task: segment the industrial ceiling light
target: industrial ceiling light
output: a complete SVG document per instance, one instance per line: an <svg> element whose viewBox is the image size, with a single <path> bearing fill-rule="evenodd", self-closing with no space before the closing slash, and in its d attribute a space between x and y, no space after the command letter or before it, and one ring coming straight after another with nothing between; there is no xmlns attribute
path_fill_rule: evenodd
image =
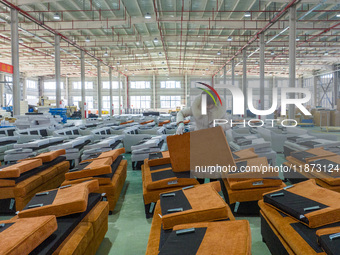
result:
<svg viewBox="0 0 340 255"><path fill-rule="evenodd" d="M108 52L106 51L103 56L106 57L108 56Z"/></svg>
<svg viewBox="0 0 340 255"><path fill-rule="evenodd" d="M221 55L221 52L219 51L218 50L217 55Z"/></svg>
<svg viewBox="0 0 340 255"><path fill-rule="evenodd" d="M59 13L55 13L53 17L55 21L56 20L60 20L60 16Z"/></svg>
<svg viewBox="0 0 340 255"><path fill-rule="evenodd" d="M254 63L257 65L260 63L257 61Z"/></svg>
<svg viewBox="0 0 340 255"><path fill-rule="evenodd" d="M127 70L129 69L125 69L125 72L129 71Z"/></svg>
<svg viewBox="0 0 340 255"><path fill-rule="evenodd" d="M117 65L120 65L120 63L121 62L117 61Z"/></svg>
<svg viewBox="0 0 340 255"><path fill-rule="evenodd" d="M227 41L232 41L232 37L230 35L227 39Z"/></svg>
<svg viewBox="0 0 340 255"><path fill-rule="evenodd" d="M327 51L323 54L326 56L329 54Z"/></svg>
<svg viewBox="0 0 340 255"><path fill-rule="evenodd" d="M90 37L86 37L85 42L90 42Z"/></svg>
<svg viewBox="0 0 340 255"><path fill-rule="evenodd" d="M336 15L336 17L340 17L340 13Z"/></svg>
<svg viewBox="0 0 340 255"><path fill-rule="evenodd" d="M301 39L297 38L296 37L296 41L299 41Z"/></svg>
<svg viewBox="0 0 340 255"><path fill-rule="evenodd" d="M18 42L21 44L25 42L21 39L20 38Z"/></svg>
<svg viewBox="0 0 340 255"><path fill-rule="evenodd" d="M251 13L248 11L244 13L244 17L251 17Z"/></svg>
<svg viewBox="0 0 340 255"><path fill-rule="evenodd" d="M205 73L202 74L205 75Z"/></svg>
<svg viewBox="0 0 340 255"><path fill-rule="evenodd" d="M210 64L213 65L214 63L214 61L211 61Z"/></svg>
<svg viewBox="0 0 340 255"><path fill-rule="evenodd" d="M271 51L271 55L274 55L275 54L274 51Z"/></svg>
<svg viewBox="0 0 340 255"><path fill-rule="evenodd" d="M162 63L163 64L165 64L164 60Z"/></svg>
<svg viewBox="0 0 340 255"><path fill-rule="evenodd" d="M151 17L150 13L146 13L145 18L146 19L151 19Z"/></svg>
<svg viewBox="0 0 340 255"><path fill-rule="evenodd" d="M156 38L154 38L154 43L158 43L158 39Z"/></svg>
<svg viewBox="0 0 340 255"><path fill-rule="evenodd" d="M159 54L160 57L162 54L162 52L157 53Z"/></svg>
<svg viewBox="0 0 340 255"><path fill-rule="evenodd" d="M208 68L204 69L207 71L210 69Z"/></svg>

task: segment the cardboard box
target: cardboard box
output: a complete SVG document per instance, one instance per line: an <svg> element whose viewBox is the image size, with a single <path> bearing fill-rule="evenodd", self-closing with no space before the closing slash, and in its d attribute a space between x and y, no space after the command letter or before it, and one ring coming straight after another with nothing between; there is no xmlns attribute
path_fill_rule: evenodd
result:
<svg viewBox="0 0 340 255"><path fill-rule="evenodd" d="M314 115L314 122L316 126L330 126L331 120L330 111L326 110L322 110L324 111L315 111Z"/></svg>
<svg viewBox="0 0 340 255"><path fill-rule="evenodd" d="M331 124L330 122L331 126L340 127L340 111L331 111Z"/></svg>

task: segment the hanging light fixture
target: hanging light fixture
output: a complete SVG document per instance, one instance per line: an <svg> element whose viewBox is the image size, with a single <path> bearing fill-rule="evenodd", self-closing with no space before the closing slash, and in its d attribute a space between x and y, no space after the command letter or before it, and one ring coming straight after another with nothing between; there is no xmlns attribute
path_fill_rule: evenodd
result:
<svg viewBox="0 0 340 255"><path fill-rule="evenodd" d="M248 11L244 13L244 17L251 17L251 13Z"/></svg>
<svg viewBox="0 0 340 255"><path fill-rule="evenodd" d="M90 42L90 37L86 37L85 42Z"/></svg>
<svg viewBox="0 0 340 255"><path fill-rule="evenodd" d="M218 50L217 55L221 55L221 52L219 51Z"/></svg>
<svg viewBox="0 0 340 255"><path fill-rule="evenodd" d="M274 51L271 51L271 55L274 55L275 54Z"/></svg>
<svg viewBox="0 0 340 255"><path fill-rule="evenodd" d="M106 51L103 56L106 57L108 56L108 52Z"/></svg>
<svg viewBox="0 0 340 255"><path fill-rule="evenodd" d="M158 43L158 39L156 38L154 38L154 43Z"/></svg>
<svg viewBox="0 0 340 255"><path fill-rule="evenodd" d="M151 17L150 13L146 13L144 17L146 18L144 19L151 19Z"/></svg>
<svg viewBox="0 0 340 255"><path fill-rule="evenodd" d="M230 35L227 39L227 41L232 41L233 40L231 36Z"/></svg>
<svg viewBox="0 0 340 255"><path fill-rule="evenodd" d="M60 20L60 16L59 13L55 13L53 17L55 21L56 20Z"/></svg>
<svg viewBox="0 0 340 255"><path fill-rule="evenodd" d="M214 63L214 61L211 61L210 64L213 65Z"/></svg>

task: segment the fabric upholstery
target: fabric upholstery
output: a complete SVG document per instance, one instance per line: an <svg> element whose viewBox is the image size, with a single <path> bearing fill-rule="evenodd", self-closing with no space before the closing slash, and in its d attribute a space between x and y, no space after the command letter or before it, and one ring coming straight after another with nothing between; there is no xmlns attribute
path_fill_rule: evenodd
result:
<svg viewBox="0 0 340 255"><path fill-rule="evenodd" d="M0 221L0 224L4 224L13 223L10 227L1 232L0 233L0 254L21 255L28 254L36 248L40 244L52 234L57 228L56 216L45 216L32 218L22 219L13 219L4 221Z"/></svg>
<svg viewBox="0 0 340 255"><path fill-rule="evenodd" d="M65 216L70 214L83 212L87 209L88 196L89 194L98 190L99 186L98 181L94 180L83 183L74 185L64 188L59 188L53 201L51 204L44 205L40 207L30 208L24 209L18 213L19 218L24 218L41 216L46 215L55 215L56 217L60 217Z"/></svg>

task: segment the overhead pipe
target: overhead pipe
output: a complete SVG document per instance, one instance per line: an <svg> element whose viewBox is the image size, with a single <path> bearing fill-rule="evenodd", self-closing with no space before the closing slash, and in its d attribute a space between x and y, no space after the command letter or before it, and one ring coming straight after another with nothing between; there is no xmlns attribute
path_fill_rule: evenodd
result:
<svg viewBox="0 0 340 255"><path fill-rule="evenodd" d="M237 51L233 57L232 57L219 69L212 75L214 76L220 72L224 66L238 55L247 47L257 40L259 36L259 34L263 33L266 31L287 12L289 8L295 4L296 4L301 1L299 0L294 0L287 4L285 8L272 18L270 22L266 25L258 32L242 47Z"/></svg>
<svg viewBox="0 0 340 255"><path fill-rule="evenodd" d="M116 10L115 8L111 9L101 9L97 10L93 8L93 0L90 0L90 8L89 10L85 9L81 10L77 9L75 10L71 10L59 11L58 9L58 13L69 12L88 12L99 11L99 10L103 12L108 11L119 11L120 9L120 0L116 1L118 2L118 7ZM45 11L36 10L30 11L26 11L29 13L45 13L50 12L54 13L57 11L55 10L51 10L51 6L50 3L47 3L47 10ZM3 13L5 12L0 12L0 14Z"/></svg>
<svg viewBox="0 0 340 255"><path fill-rule="evenodd" d="M59 32L50 27L46 25L42 22L33 17L25 11L20 8L17 6L11 3L7 0L0 0L0 4L1 3L10 8L15 9L22 15L29 19L33 22L40 26L51 33L60 36L60 38L72 45L76 48L80 50L83 50L86 54L100 62L107 66L112 67L101 59L97 57L93 54L88 51L87 50L71 40ZM127 76L125 74L120 71L119 72L125 76Z"/></svg>
<svg viewBox="0 0 340 255"><path fill-rule="evenodd" d="M167 64L169 73L171 72L170 65L169 66L168 56L167 52L165 48L165 43L161 27L159 22L157 21L158 30L159 30L162 43L165 57L166 59ZM157 13L156 0L153 0L154 11L156 16L156 21L157 19Z"/></svg>
<svg viewBox="0 0 340 255"><path fill-rule="evenodd" d="M331 27L324 30L316 35L315 35L304 41L298 44L297 43L297 47L298 47L302 46L303 47L302 45L305 43L309 42L314 39L321 36L323 34L330 31L331 30L332 30L337 27L340 26L340 22L336 24ZM281 54L277 55L270 60L272 60L276 59L276 58L285 54L286 54L287 50L284 50Z"/></svg>
<svg viewBox="0 0 340 255"><path fill-rule="evenodd" d="M25 30L27 33L31 33L33 35L29 36L21 36L22 39L30 39L35 37L38 36L32 33L27 30ZM124 39L124 42L140 42L140 40L143 40L142 36L138 35L138 39L137 37L136 40L128 40ZM207 35L207 37L217 37L221 38L224 37L226 38L230 36L228 35ZM168 35L164 35L164 37L172 37L179 36L176 34L166 34ZM106 35L98 35L94 36L88 36L89 37L94 37L98 38L103 37L109 37ZM236 37L249 37L249 35L241 34L240 35L236 35ZM48 35L46 36L41 36L39 35L40 38L53 38L53 37ZM72 37L78 38L87 36L86 35L77 35ZM330 37L339 37L339 35L327 35ZM110 42L118 42L118 40L111 39ZM245 41L236 41L234 40L230 43L237 42L247 42ZM288 35L286 35L280 34L281 37L288 37ZM214 40L214 42L224 42L225 44L225 40L217 41ZM86 43L90 45L93 41ZM277 34L272 38L276 39L278 37L275 37ZM103 42L105 41L100 41L96 40L96 42ZM128 36L132 34L127 34L129 35L125 35L123 36ZM302 37L306 35L298 35ZM195 37L190 39L195 40ZM22 28L19 28L19 30L23 30ZM319 28L320 30L325 28ZM0 30L1 33L4 30ZM144 38L149 37L151 36L145 36L146 37ZM76 40L79 41L81 40ZM278 41L281 42L283 41Z"/></svg>
<svg viewBox="0 0 340 255"><path fill-rule="evenodd" d="M215 31L219 31L224 28L222 27L210 27L206 28L199 28L183 29L183 31L189 31L187 30L196 31L205 31L203 30L211 31L209 30ZM305 30L316 31L324 29L325 28L317 28L313 27L313 28L303 27L301 27L296 29L304 31ZM253 28L233 28L233 30L238 31L238 30L242 31L247 30L252 31L259 30L255 27ZM76 28L72 27L74 28L61 28L57 30L59 31L66 31L75 30ZM324 20L326 21L318 20L314 20L309 22L333 22L336 20ZM35 32L37 31L41 32L41 29L27 29L27 31ZM272 31L281 30L283 29L279 27L277 28L271 28ZM8 29L2 29L0 32L10 32L10 30ZM85 29L98 29L98 27L88 27ZM223 36L228 37L225 35L220 36L216 35L210 35L208 36L223 37ZM176 29L173 29L169 28L166 30L171 31L176 31ZM175 36L173 35L162 35L165 36ZM123 28L114 28L117 29L125 29ZM107 27L106 29L111 29L111 27L109 28ZM162 22L167 22L165 21L159 21ZM336 29L336 30L340 30L340 29ZM3 1L5 0L0 0Z"/></svg>
<svg viewBox="0 0 340 255"><path fill-rule="evenodd" d="M181 26L180 41L180 49L179 64L179 68L181 65L181 56L182 54L181 55L182 49L182 36L183 28L182 30L183 26L182 28L183 22L183 18L184 4L184 0L182 0L182 5L181 20ZM179 72L180 74L180 71Z"/></svg>

